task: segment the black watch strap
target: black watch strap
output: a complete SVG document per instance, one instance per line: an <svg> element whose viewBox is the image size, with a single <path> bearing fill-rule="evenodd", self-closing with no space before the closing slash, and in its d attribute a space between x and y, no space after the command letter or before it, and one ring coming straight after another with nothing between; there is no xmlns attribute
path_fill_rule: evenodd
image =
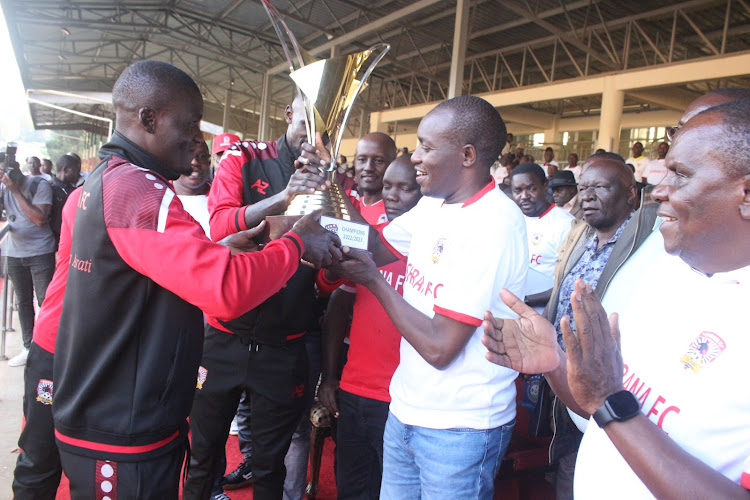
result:
<svg viewBox="0 0 750 500"><path fill-rule="evenodd" d="M593 415L594 420L601 428L613 421L622 422L634 417L640 413L640 404L636 398L630 391L622 390L611 395L607 398L602 406Z"/></svg>

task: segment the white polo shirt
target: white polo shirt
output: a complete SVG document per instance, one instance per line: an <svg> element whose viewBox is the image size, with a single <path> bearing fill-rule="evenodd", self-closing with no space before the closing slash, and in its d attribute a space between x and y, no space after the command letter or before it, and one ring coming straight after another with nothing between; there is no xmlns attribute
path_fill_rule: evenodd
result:
<svg viewBox="0 0 750 500"><path fill-rule="evenodd" d="M638 159L631 157L626 160L626 164L632 164L635 168L634 176L637 182L641 182L643 173L650 160L645 155L641 155Z"/></svg>
<svg viewBox="0 0 750 500"><path fill-rule="evenodd" d="M667 169L665 163L665 159L656 159L650 161L642 173L642 177L647 179L648 184L656 185L661 182L667 173Z"/></svg>
<svg viewBox="0 0 750 500"><path fill-rule="evenodd" d="M603 300L606 311L619 313L624 373L624 387L634 393L642 403L642 412L686 451L746 488L750 488L750 398L744 390L750 375L750 340L745 313L750 303L750 267L706 277L694 271L680 259L666 254L660 232L656 231L614 277ZM654 498L624 460L603 431L591 420L584 435L577 458L574 490L576 499L620 498L629 499Z"/></svg>
<svg viewBox="0 0 750 500"><path fill-rule="evenodd" d="M530 262L529 267L534 270L550 278L554 278L554 270L557 259L557 251L564 241L571 226L571 222L575 217L565 210L553 204L538 217L531 217L525 216ZM544 308L536 308L540 315Z"/></svg>
<svg viewBox="0 0 750 500"><path fill-rule="evenodd" d="M518 317L500 300L499 293L503 287L521 295L525 283L528 259L523 215L514 202L502 193L493 181L471 199L462 204L446 204L442 199L423 197L413 209L392 221L383 231L384 240L395 250L408 257L403 297L408 303L430 318L437 313L477 327L469 341L449 366L440 370L430 365L404 338L401 342L399 364L390 384L391 403L390 410L402 423L436 429L462 428L489 429L505 424L515 417L515 380L517 372L488 362L485 357L486 349L481 342L483 313L489 309L494 316L509 318Z"/></svg>

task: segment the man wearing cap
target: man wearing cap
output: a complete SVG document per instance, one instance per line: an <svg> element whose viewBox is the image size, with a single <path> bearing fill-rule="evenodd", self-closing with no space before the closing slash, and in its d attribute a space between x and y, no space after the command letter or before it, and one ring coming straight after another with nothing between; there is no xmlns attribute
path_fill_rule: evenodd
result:
<svg viewBox="0 0 750 500"><path fill-rule="evenodd" d="M228 133L223 133L216 136L215 137L212 143L212 156L214 160L213 163L213 175L215 175L218 170L220 161L223 154L232 144L241 141L240 137L234 134Z"/></svg>
<svg viewBox="0 0 750 500"><path fill-rule="evenodd" d="M580 205L578 202L578 192L577 183L573 172L569 170L562 170L554 173L549 181L548 185L552 191L553 200L557 206L565 210L578 219L583 216Z"/></svg>

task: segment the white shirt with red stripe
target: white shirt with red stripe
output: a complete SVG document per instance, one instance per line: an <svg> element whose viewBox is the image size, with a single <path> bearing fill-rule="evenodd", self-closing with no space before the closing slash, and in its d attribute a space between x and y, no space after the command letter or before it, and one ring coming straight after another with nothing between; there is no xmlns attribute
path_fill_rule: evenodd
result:
<svg viewBox="0 0 750 500"><path fill-rule="evenodd" d="M603 303L608 312L618 312L624 368L623 386L636 395L642 405L642 412L684 450L746 489L750 489L750 398L745 390L750 376L750 339L745 313L750 303L750 267L706 277L693 270L679 258L665 253L660 232L656 231L623 266L608 288ZM591 420L584 435L578 454L575 473L575 498L580 500L606 498L623 499L654 498L622 457L604 432Z"/></svg>
<svg viewBox="0 0 750 500"><path fill-rule="evenodd" d="M486 348L481 344L483 314L488 309L496 316L505 318L518 317L500 300L499 291L504 287L518 294L522 293L526 279L528 257L523 216L517 206L497 188L494 180L464 204L446 204L442 199L423 197L413 209L390 223L383 231L384 240L393 249L408 257L403 297L408 303L427 316L433 317L436 313L477 327L467 344L448 367L440 370L430 365L404 338L401 342L400 361L390 385L391 401L390 411L404 424L436 429L463 428L484 429L495 428L515 418L515 384L516 372L488 362L485 358Z"/></svg>
<svg viewBox="0 0 750 500"><path fill-rule="evenodd" d="M565 210L553 204L543 213L537 217L531 217L525 216L530 260L529 268L553 279L558 249L564 241L571 227L571 222L575 217ZM540 315L544 308L536 308Z"/></svg>

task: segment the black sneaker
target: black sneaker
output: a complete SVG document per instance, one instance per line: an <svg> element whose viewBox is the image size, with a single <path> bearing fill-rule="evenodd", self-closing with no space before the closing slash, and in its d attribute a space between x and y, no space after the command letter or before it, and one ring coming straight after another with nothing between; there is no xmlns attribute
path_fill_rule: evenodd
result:
<svg viewBox="0 0 750 500"><path fill-rule="evenodd" d="M244 460L234 471L224 476L222 483L222 487L229 490L241 488L250 485L253 481L253 476L249 460Z"/></svg>
<svg viewBox="0 0 750 500"><path fill-rule="evenodd" d="M231 500L224 492L222 489L218 489L211 492L210 500Z"/></svg>

